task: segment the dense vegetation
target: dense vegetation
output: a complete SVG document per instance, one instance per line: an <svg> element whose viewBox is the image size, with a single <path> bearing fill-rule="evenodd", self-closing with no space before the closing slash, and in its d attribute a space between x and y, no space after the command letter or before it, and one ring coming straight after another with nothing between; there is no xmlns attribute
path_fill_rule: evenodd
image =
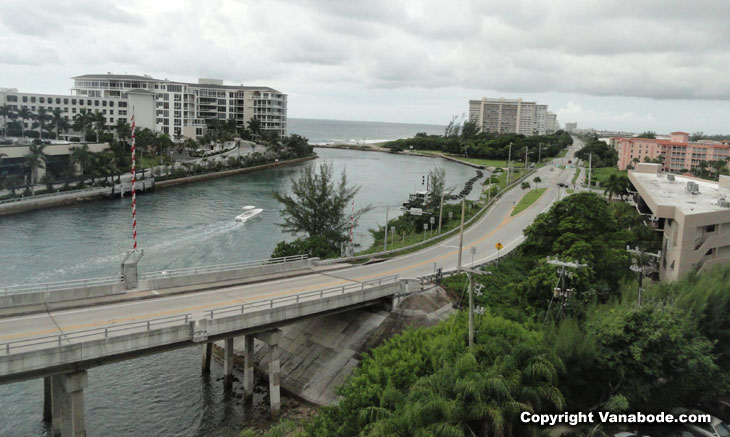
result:
<svg viewBox="0 0 730 437"><path fill-rule="evenodd" d="M584 143L584 147L575 153L575 157L588 163L590 158L592 168L593 167L615 167L618 161L618 152L612 147L603 141L593 138L587 138Z"/></svg>
<svg viewBox="0 0 730 437"><path fill-rule="evenodd" d="M536 435L540 430L521 424L516 415L522 411L666 411L678 405L690 406L699 398L727 394L730 383L730 294L726 293L730 267L720 267L701 275L692 274L675 283L650 286L644 293L643 306L636 303L636 286L625 244L655 251L659 244L658 233L646 229L633 208L623 203L609 203L596 194L579 193L557 203L526 230L526 242L509 257L490 267L494 275L478 277L485 290L475 300L487 310L476 318L476 340L474 348L468 348L466 316L463 311L437 326L406 331L367 354L362 364L338 391L343 400L336 406L324 408L305 428L305 434L315 436L382 435L468 435L513 436ZM545 260L547 254L588 264L569 278L567 286L575 290L568 300L552 299L559 274ZM444 283L457 293L464 293L466 278L457 275Z"/></svg>
<svg viewBox="0 0 730 437"><path fill-rule="evenodd" d="M509 156L510 144L512 145L511 152L512 160L519 161L524 159L526 147L532 161L537 160L538 156L545 157L555 156L563 149L572 144L572 137L567 132L559 131L553 134L545 135L527 136L520 134L505 134L477 133L470 128L471 124L467 121L460 133L441 136L420 134L413 138L403 139L387 142L383 146L394 151L400 151L409 149L435 151L476 158L507 160Z"/></svg>

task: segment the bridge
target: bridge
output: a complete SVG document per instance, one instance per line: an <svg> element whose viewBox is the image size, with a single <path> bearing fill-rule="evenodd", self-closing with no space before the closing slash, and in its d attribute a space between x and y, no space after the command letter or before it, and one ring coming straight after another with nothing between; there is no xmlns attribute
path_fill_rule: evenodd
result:
<svg viewBox="0 0 730 437"><path fill-rule="evenodd" d="M126 263L120 276L62 283L0 288L0 384L44 377L44 418L51 421L55 435L84 435L83 390L88 384L87 369L113 362L203 344L202 371L209 370L213 342L224 342L224 383L230 386L233 358L233 338L245 337L244 391L249 397L253 389L253 339L257 338L268 345L271 413L277 416L280 406L279 391L278 328L300 320L372 305L394 305L399 297L420 289L418 278L430 277L436 273L456 270L460 258L462 266L481 265L498 257L495 245L502 242L502 255L522 243L524 230L539 213L546 211L563 193L556 183L569 183L574 173L548 166L536 170L547 190L535 204L513 217L510 212L523 193L519 190L508 190L464 231L462 252L459 257L459 235L455 234L430 246L373 264L356 264L357 259L321 260L303 257L173 270L137 275L135 263Z"/></svg>

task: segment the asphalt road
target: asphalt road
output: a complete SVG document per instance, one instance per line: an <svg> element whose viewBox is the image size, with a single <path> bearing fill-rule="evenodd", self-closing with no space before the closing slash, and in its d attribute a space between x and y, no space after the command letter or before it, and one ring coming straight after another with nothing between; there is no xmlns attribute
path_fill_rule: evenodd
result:
<svg viewBox="0 0 730 437"><path fill-rule="evenodd" d="M404 278L411 278L431 274L438 268L448 270L456 268L459 234L425 249L379 263L347 267L343 269L260 283L222 288L179 295L23 316L0 319L0 342L15 341L50 335L68 334L77 331L136 321L191 313L193 320L203 318L206 310L248 302L268 299L308 291L357 283L363 281L397 274ZM553 165L538 169L530 178L530 183L534 186L533 178L538 175L543 181L538 185L549 189L531 206L515 216L510 215L513 208L523 195L523 191L518 187L505 194L480 220L465 231L461 265L469 267L472 262L471 247L477 248L473 258L475 264L497 258L496 244L500 242L504 247L501 251L502 256L524 240L522 230L533 222L537 215L547 210L556 200L565 195L564 190L556 185L560 182L569 184L574 174L574 169L558 169ZM565 164L581 146L577 141L570 149L566 157L555 159L556 163Z"/></svg>

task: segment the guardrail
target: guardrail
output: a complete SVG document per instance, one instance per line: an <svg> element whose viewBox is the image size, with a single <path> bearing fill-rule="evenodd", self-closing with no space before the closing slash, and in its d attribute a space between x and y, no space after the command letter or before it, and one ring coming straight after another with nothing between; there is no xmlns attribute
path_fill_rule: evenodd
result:
<svg viewBox="0 0 730 437"><path fill-rule="evenodd" d="M213 320L216 315L235 313L239 315L255 309L274 308L275 304L289 303L296 303L313 298L322 298L335 295L341 295L353 291L363 290L367 287L374 287L391 283L396 283L399 279L399 274L342 286L310 291L287 296L270 299L211 309L205 311L205 317Z"/></svg>
<svg viewBox="0 0 730 437"><path fill-rule="evenodd" d="M47 193L36 195L15 197L10 199L0 200L0 204L11 203L30 200L47 198L60 196L63 195L71 195L83 193L96 190L100 191L100 192L105 190L110 191L112 187L90 187L92 188L87 188L75 190L60 191L52 193Z"/></svg>
<svg viewBox="0 0 730 437"><path fill-rule="evenodd" d="M320 260L317 265L326 265L359 260L369 259L374 257L394 255L401 252L418 248L422 246L426 246L442 238L458 233L460 228L457 227L448 231L420 242L415 243L411 245L400 248L368 254L332 259ZM481 217L482 214L490 207L506 192L536 171L532 169L526 173L499 192L481 209L463 224L465 228Z"/></svg>
<svg viewBox="0 0 730 437"><path fill-rule="evenodd" d="M251 261L195 267L182 268L159 271L140 273L139 280L147 280L164 278L208 273L212 273L230 270L267 265L279 264L296 261L302 261L308 259L308 255L297 255L291 256Z"/></svg>
<svg viewBox="0 0 730 437"><path fill-rule="evenodd" d="M188 324L191 319L192 313L187 313L181 315L171 316L112 325L105 327L95 328L67 333L33 338L0 343L0 350L4 351L6 355L9 355L13 349L25 348L39 345L50 344L61 346L65 343L70 344L79 339L97 336L107 338L116 333L137 330L137 332L145 332L161 325L173 325Z"/></svg>
<svg viewBox="0 0 730 437"><path fill-rule="evenodd" d="M124 279L120 274L116 276L112 276L62 281L43 283L20 284L0 287L0 295L6 295L27 293L34 292L40 292L76 288L84 288L93 286L117 284L122 283Z"/></svg>

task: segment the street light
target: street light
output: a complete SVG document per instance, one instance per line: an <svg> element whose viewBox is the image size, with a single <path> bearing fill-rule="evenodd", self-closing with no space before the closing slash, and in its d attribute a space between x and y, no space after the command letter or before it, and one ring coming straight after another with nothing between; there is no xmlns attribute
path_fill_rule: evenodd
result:
<svg viewBox="0 0 730 437"><path fill-rule="evenodd" d="M383 251L387 250L388 228L388 220L389 222L388 214L390 209L402 211L400 210L403 210L399 207L392 207L386 206L386 212L385 225L384 246ZM392 233L394 229L394 227L393 227L391 231Z"/></svg>

